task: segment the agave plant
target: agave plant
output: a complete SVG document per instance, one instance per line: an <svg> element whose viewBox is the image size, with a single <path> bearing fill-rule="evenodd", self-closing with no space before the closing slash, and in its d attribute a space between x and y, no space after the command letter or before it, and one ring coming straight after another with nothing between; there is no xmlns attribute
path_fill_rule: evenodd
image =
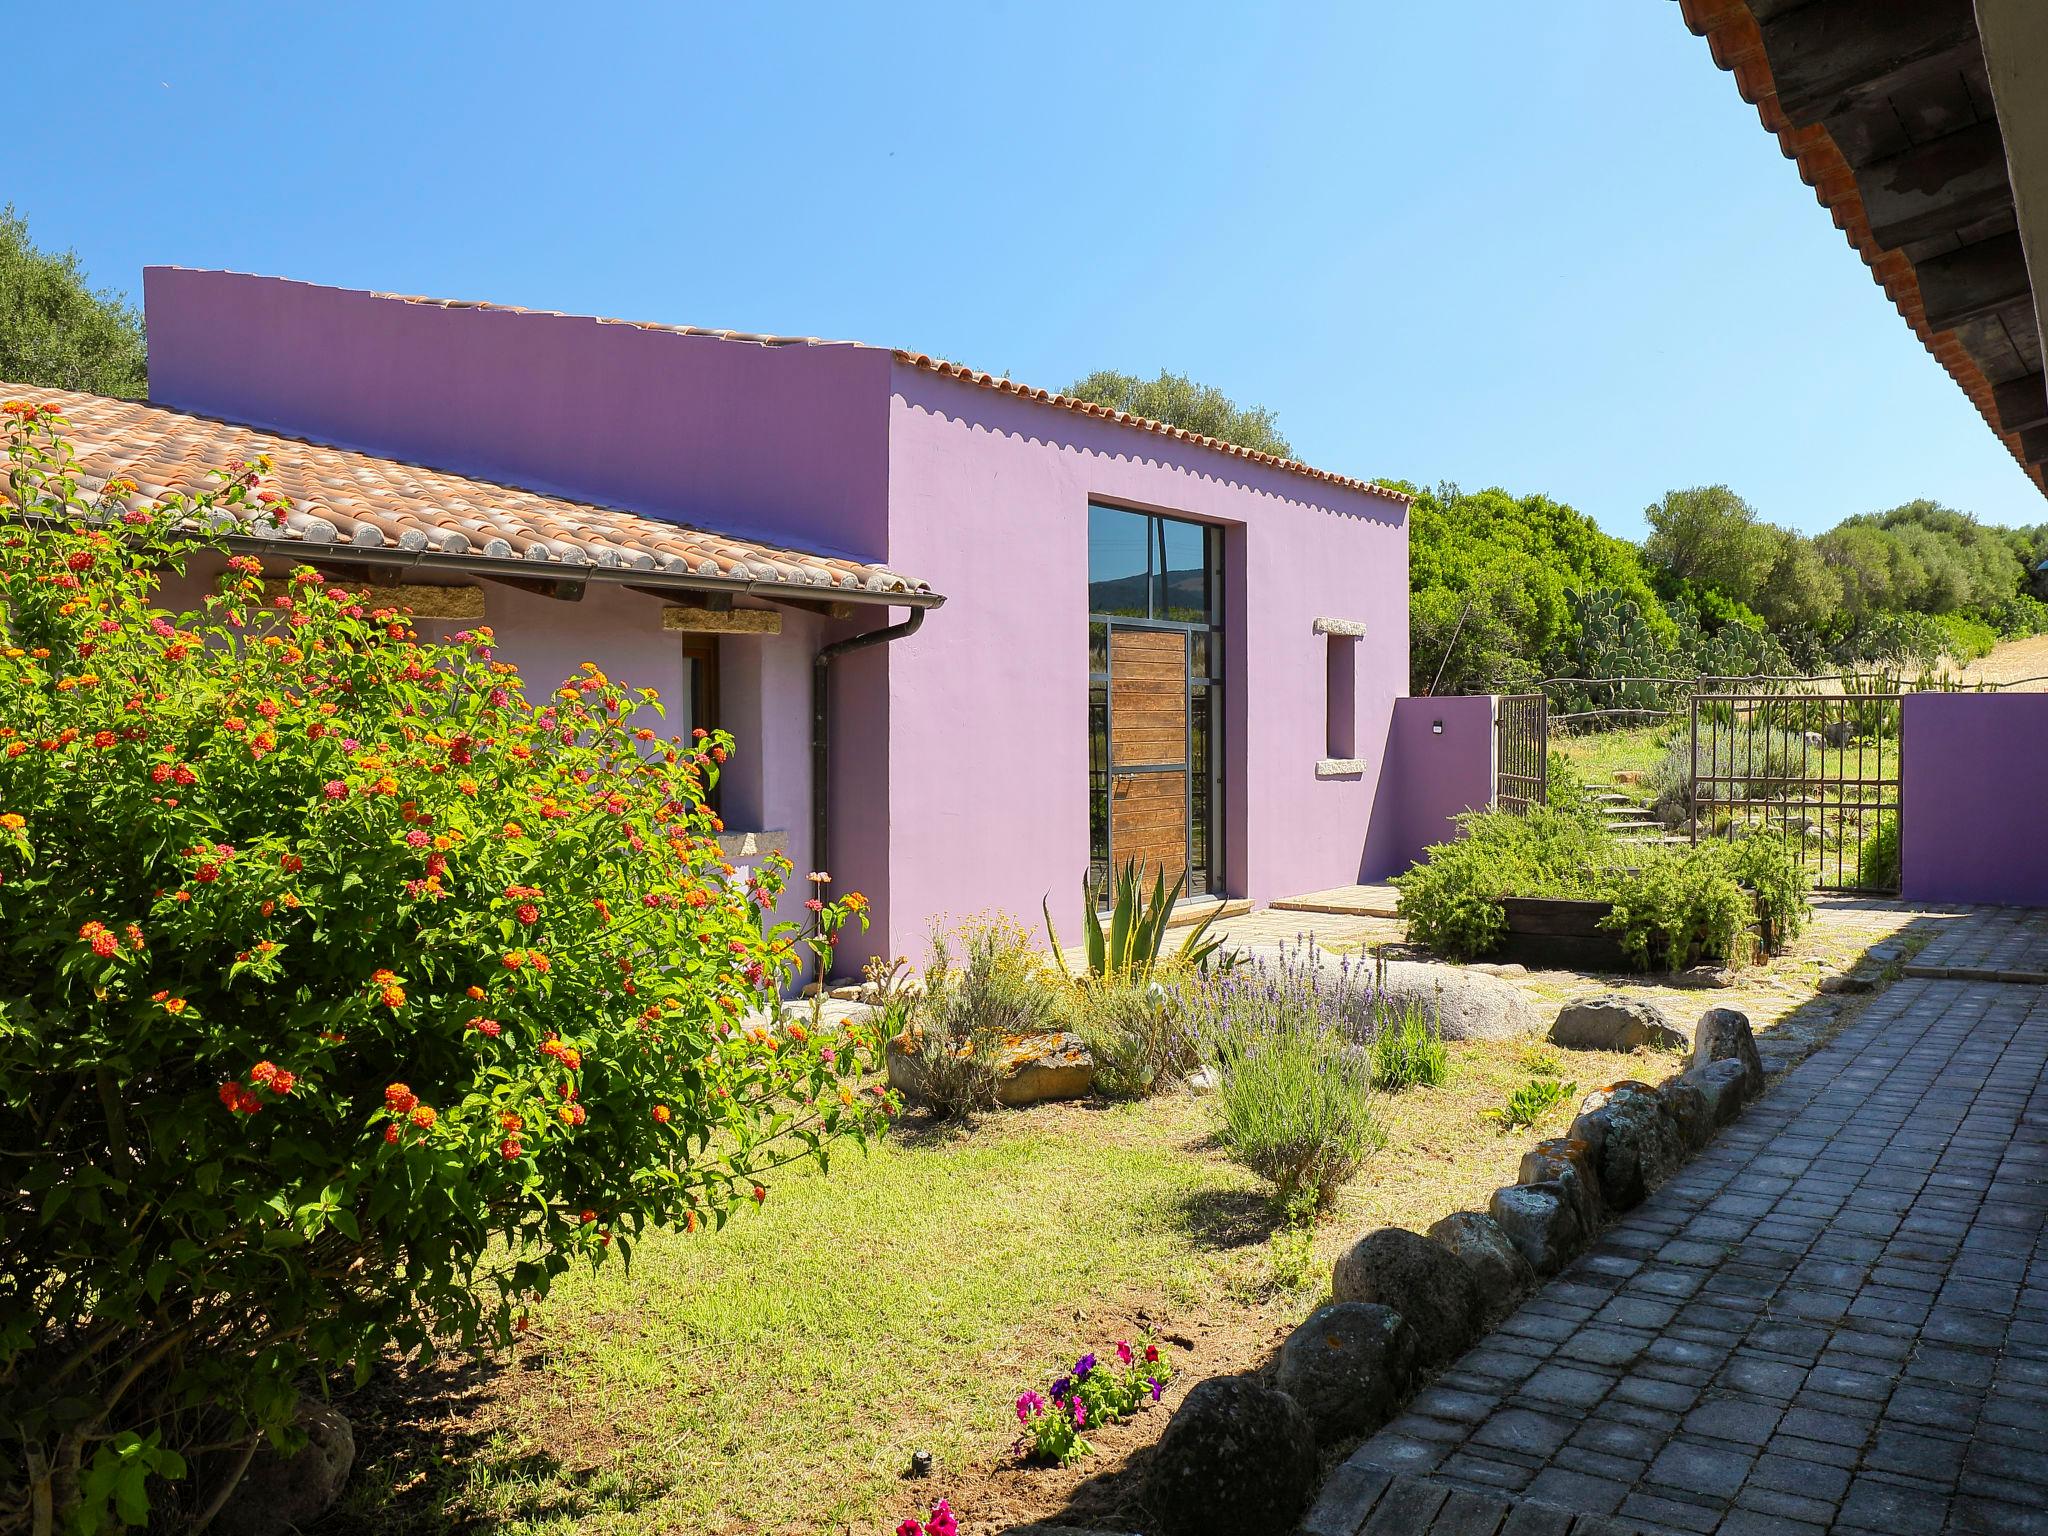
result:
<svg viewBox="0 0 2048 1536"><path fill-rule="evenodd" d="M1098 892L1084 872L1084 933L1089 972L1098 977L1147 978L1159 963L1173 906L1180 896L1185 876L1177 877L1169 892L1162 869L1156 873L1148 901L1136 861L1127 861L1115 877L1115 898L1106 927L1101 917ZM1176 963L1188 967L1205 967L1221 947L1221 940L1204 937L1218 912L1212 911L1191 927L1175 955ZM1062 945L1051 918L1048 899L1042 902L1053 953L1063 968Z"/></svg>

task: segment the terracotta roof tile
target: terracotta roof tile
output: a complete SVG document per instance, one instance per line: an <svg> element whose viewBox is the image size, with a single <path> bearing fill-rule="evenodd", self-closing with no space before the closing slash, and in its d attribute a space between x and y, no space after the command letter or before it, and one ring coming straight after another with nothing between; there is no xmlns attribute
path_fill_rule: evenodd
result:
<svg viewBox="0 0 2048 1536"><path fill-rule="evenodd" d="M58 411L71 425L66 435L80 461L82 483L93 491L115 476L136 481L138 498L154 499L170 489L197 495L219 484L208 475L231 459L270 454L274 468L266 483L294 502L285 525L273 533L250 522L241 532L289 543L329 546L337 556L351 550L399 550L516 562L537 567L610 568L668 576L740 581L825 593L930 595L929 585L878 565L772 545L625 510L576 501L139 402L0 382L0 398L27 400Z"/></svg>
<svg viewBox="0 0 2048 1536"><path fill-rule="evenodd" d="M1372 493L1406 506L1413 496L1376 482L1332 473L1283 456L1248 449L1217 438L1052 391L1030 387L996 375L914 351L890 349L897 361L926 371L1221 452L1235 458L1292 473L1350 490ZM771 335L655 322L599 319L597 323L767 346L862 346L866 344L802 336ZM373 293L373 297L445 309L473 309L574 319L563 312L476 301L460 301L390 293Z"/></svg>

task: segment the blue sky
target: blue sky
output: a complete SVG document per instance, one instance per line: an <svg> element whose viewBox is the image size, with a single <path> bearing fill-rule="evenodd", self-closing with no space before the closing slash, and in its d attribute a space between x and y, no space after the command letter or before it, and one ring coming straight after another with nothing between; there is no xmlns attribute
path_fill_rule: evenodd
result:
<svg viewBox="0 0 2048 1536"><path fill-rule="evenodd" d="M1334 471L1549 492L1632 538L1665 488L1725 480L1774 520L1813 531L1854 512L1930 495L1992 521L2037 524L2048 507L1887 302L1670 0L1448 0L1430 5L842 4L832 5L92 5L65 15L61 56L13 78L14 174L3 187L42 244L76 247L96 280L138 293L144 263L180 263L643 319L844 337L926 350L1054 388L1095 367L1182 371L1274 409L1301 456Z"/></svg>

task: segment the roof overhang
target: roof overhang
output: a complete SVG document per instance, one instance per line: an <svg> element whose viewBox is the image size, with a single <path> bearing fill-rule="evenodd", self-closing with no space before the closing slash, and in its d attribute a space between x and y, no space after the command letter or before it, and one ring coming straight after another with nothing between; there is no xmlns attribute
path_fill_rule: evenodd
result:
<svg viewBox="0 0 2048 1536"><path fill-rule="evenodd" d="M1783 0L1679 0L1682 16L1736 82L1916 334L1956 381L2036 485L2048 491L2048 378L2043 378L2042 323L2030 270L2048 272L2048 40L2048 8L2039 0Z"/></svg>
<svg viewBox="0 0 2048 1536"><path fill-rule="evenodd" d="M627 588L656 595L745 597L805 607L938 608L946 597L931 591L880 591L668 572L616 565L576 564L449 554L428 549L408 550L272 539L254 535L228 534L222 542L230 552L289 558L314 566L335 565L400 575L437 576L467 575L529 589L546 588L555 596L575 598L590 586Z"/></svg>

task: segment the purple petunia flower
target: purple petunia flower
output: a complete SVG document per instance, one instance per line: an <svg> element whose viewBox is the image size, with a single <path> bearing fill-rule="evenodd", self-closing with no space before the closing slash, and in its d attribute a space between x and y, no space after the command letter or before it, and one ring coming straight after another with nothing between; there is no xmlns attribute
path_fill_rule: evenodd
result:
<svg viewBox="0 0 2048 1536"><path fill-rule="evenodd" d="M1058 1402L1063 1400L1071 1394L1073 1387L1073 1378L1064 1375L1054 1380L1050 1387L1050 1395L1053 1401Z"/></svg>
<svg viewBox="0 0 2048 1536"><path fill-rule="evenodd" d="M1157 1378L1147 1378L1153 1403L1157 1403L1161 1400L1163 1385Z"/></svg>
<svg viewBox="0 0 2048 1536"><path fill-rule="evenodd" d="M1091 1352L1080 1357L1075 1364L1073 1374L1077 1381L1084 1379L1094 1368L1097 1362L1097 1356Z"/></svg>

